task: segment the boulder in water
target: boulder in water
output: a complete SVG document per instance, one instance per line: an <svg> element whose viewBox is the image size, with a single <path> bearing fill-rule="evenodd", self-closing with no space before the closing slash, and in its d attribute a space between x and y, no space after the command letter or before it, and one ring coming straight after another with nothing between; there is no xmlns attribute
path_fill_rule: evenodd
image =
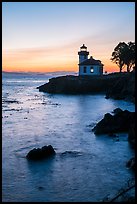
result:
<svg viewBox="0 0 137 204"><path fill-rule="evenodd" d="M108 134L113 135L113 133L126 132L128 132L130 127L134 120L135 116L135 112L130 112L127 110L122 111L121 109L114 110L114 115L112 115L109 113L107 113L105 114L103 119L97 123L95 127L91 130L96 134ZM130 130L129 139L133 136L131 136L131 131Z"/></svg>
<svg viewBox="0 0 137 204"><path fill-rule="evenodd" d="M56 154L55 151L51 145L47 145L49 146L44 146L41 148L35 148L29 151L27 155L26 156L27 159L30 160L40 160L46 158L48 158Z"/></svg>

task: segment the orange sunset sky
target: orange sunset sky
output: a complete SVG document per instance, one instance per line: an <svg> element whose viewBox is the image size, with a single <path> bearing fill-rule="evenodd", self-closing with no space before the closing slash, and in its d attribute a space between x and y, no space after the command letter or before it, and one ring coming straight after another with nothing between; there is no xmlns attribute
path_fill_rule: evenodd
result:
<svg viewBox="0 0 137 204"><path fill-rule="evenodd" d="M86 44L90 57L92 54L93 58L101 60L104 65L104 71L111 72L119 71L118 66L110 61L111 55L116 45L120 42L124 42L135 41L135 2L3 2L2 5L2 71L41 72L68 71L73 71L78 72L78 52L82 44Z"/></svg>

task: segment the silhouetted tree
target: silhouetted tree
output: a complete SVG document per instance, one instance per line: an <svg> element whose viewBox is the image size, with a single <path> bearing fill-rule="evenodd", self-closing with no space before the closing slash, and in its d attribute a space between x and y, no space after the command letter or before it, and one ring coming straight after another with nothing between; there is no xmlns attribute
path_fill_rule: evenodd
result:
<svg viewBox="0 0 137 204"><path fill-rule="evenodd" d="M130 70L134 68L132 67L135 67L135 43L133 42L128 42L127 47L128 45L127 52L126 54L125 52L125 63L127 67L127 72L128 72L132 71Z"/></svg>
<svg viewBox="0 0 137 204"><path fill-rule="evenodd" d="M113 50L111 60L116 63L119 67L120 68L120 72L122 72L123 67L125 63L124 62L124 52L123 51L126 45L126 43L122 42L121 42L114 48L114 52Z"/></svg>
<svg viewBox="0 0 137 204"><path fill-rule="evenodd" d="M125 64L127 67L127 72L130 72L131 70L131 68L135 67L135 43L133 42L128 42L128 44L125 43L125 42L121 42L114 48L114 52L113 50L111 60L116 63L119 66L120 70L121 73L124 66Z"/></svg>

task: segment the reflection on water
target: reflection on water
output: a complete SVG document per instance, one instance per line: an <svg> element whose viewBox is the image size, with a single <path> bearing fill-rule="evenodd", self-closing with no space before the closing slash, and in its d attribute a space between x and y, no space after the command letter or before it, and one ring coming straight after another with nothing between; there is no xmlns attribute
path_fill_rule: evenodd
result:
<svg viewBox="0 0 137 204"><path fill-rule="evenodd" d="M135 107L132 103L121 101L116 101L112 99L107 100L103 95L54 95L40 92L35 88L43 83L44 79L39 76L25 78L16 75L11 78L3 78L3 86L2 95L3 99L2 126L2 183L3 201L11 201L15 202L19 201L28 202L35 201L39 202L58 201L100 201L106 195L110 193L114 194L129 178L133 177L132 172L125 167L126 161L133 155L133 151L127 141L127 135L123 134L119 135L120 140L116 141L112 138L105 135L97 137L91 131L96 122L103 118L106 112L111 112L117 107L134 111ZM56 154L54 158L38 162L28 162L25 157L28 152L35 147L40 147L51 144L55 148ZM49 80L45 77L45 82Z"/></svg>

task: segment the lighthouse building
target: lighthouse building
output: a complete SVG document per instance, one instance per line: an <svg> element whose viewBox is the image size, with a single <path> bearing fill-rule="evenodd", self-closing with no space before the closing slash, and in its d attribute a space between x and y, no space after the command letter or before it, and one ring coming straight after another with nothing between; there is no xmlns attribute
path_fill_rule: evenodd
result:
<svg viewBox="0 0 137 204"><path fill-rule="evenodd" d="M89 59L88 57L89 53L87 50L87 48L84 44L80 47L80 51L78 52L79 58L79 73L80 77L81 75L86 76L84 75L88 76L87 75L89 76L96 75L102 75L103 73L103 65L100 60L97 60L93 59L92 55Z"/></svg>

